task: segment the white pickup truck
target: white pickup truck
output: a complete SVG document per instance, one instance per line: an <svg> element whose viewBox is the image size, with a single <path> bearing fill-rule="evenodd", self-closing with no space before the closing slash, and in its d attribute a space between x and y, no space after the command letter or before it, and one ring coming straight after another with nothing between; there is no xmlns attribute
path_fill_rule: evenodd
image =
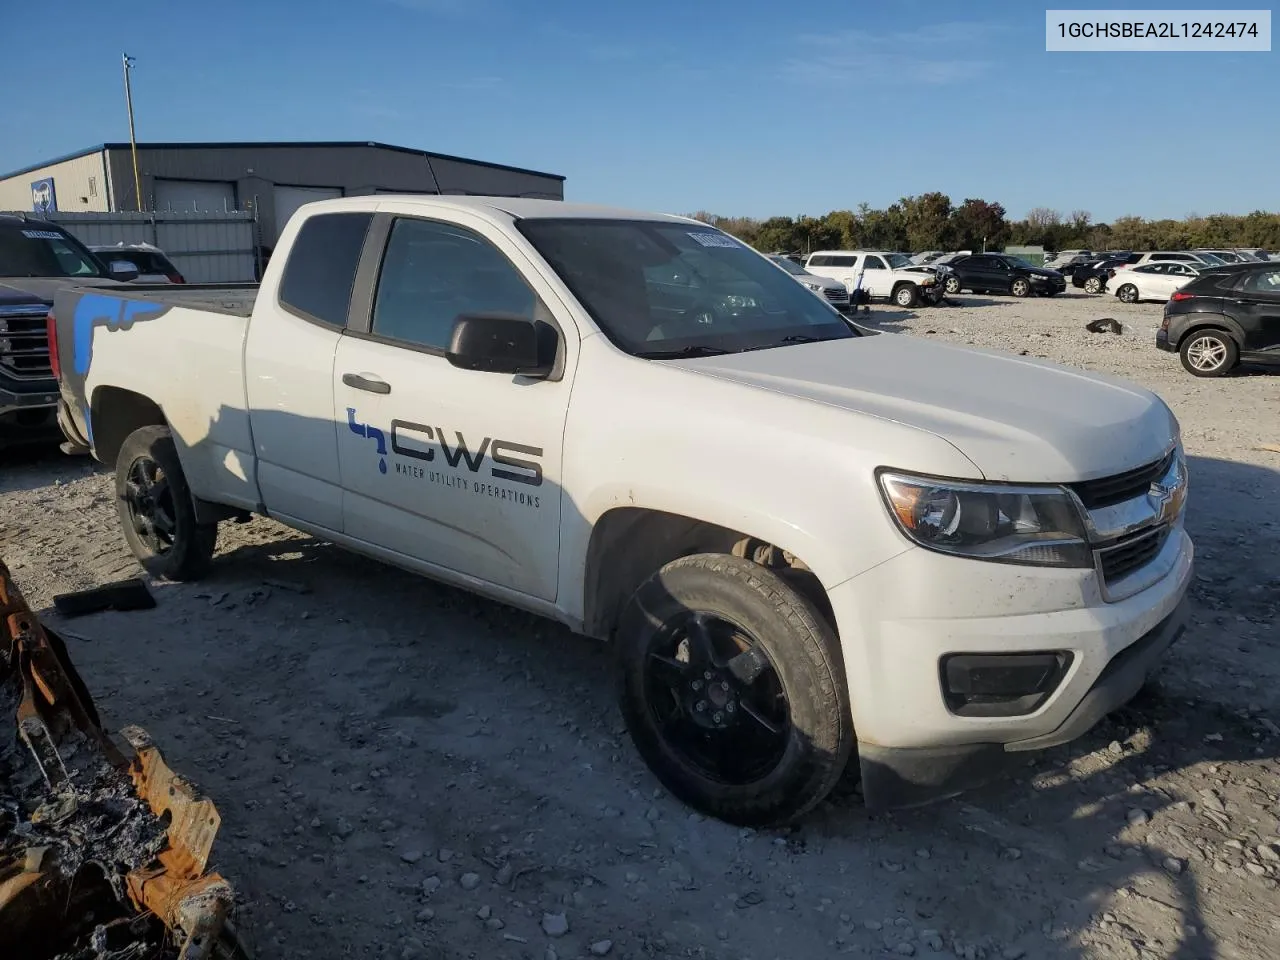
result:
<svg viewBox="0 0 1280 960"><path fill-rule="evenodd" d="M811 253L805 258L804 269L811 274L841 281L851 292L859 288L872 298L889 300L900 307L909 309L922 302L929 305L937 304L946 294L937 269L929 265L916 265L904 254L882 251L830 250Z"/></svg>
<svg viewBox="0 0 1280 960"><path fill-rule="evenodd" d="M1193 548L1182 526L1187 477L1176 421L1164 403L1145 389L1027 359L890 334L868 335L741 242L695 220L528 199L375 196L309 203L289 221L260 288L201 287L59 292L50 326L68 432L115 471L119 513L130 548L156 576L197 578L211 562L219 520L257 512L361 553L543 615L616 645L622 711L639 752L671 791L698 808L738 824L784 823L812 809L850 766L873 809L913 804L952 794L989 776L1001 760L1074 738L1133 695L1183 627Z"/></svg>

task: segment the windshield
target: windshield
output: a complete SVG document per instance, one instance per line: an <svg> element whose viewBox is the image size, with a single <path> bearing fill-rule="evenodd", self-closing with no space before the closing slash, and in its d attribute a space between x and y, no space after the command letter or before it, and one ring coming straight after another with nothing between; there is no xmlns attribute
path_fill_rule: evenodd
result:
<svg viewBox="0 0 1280 960"><path fill-rule="evenodd" d="M801 342L846 338L859 335L831 306L773 268L763 257L735 239L714 229L675 222L598 219L528 219L518 222L519 229L560 276L613 343L630 354L653 359L735 352Z"/></svg>
<svg viewBox="0 0 1280 960"><path fill-rule="evenodd" d="M785 257L769 257L769 259L790 274L794 276L806 276L809 274L805 270L793 261Z"/></svg>
<svg viewBox="0 0 1280 960"><path fill-rule="evenodd" d="M1211 253L1201 253L1197 255L1201 260L1211 264L1224 264L1228 261L1224 258Z"/></svg>
<svg viewBox="0 0 1280 960"><path fill-rule="evenodd" d="M51 225L30 221L0 224L0 276L17 277L100 277L104 272L91 254L71 237Z"/></svg>
<svg viewBox="0 0 1280 960"><path fill-rule="evenodd" d="M912 261L909 257L899 253L890 253L884 255L891 268L896 269L911 265Z"/></svg>

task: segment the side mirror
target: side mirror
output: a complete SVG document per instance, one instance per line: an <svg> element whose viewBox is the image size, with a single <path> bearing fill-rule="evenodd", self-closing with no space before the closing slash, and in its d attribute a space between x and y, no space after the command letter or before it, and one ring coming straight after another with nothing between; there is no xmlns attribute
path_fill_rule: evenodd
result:
<svg viewBox="0 0 1280 960"><path fill-rule="evenodd" d="M139 275L139 269L134 263L124 260L113 260L108 263L108 273L112 279L123 282L129 282L137 279Z"/></svg>
<svg viewBox="0 0 1280 960"><path fill-rule="evenodd" d="M519 315L499 313L461 314L455 319L450 344L445 356L450 364L461 369L544 378L550 375L554 367L557 343L556 331L550 326Z"/></svg>

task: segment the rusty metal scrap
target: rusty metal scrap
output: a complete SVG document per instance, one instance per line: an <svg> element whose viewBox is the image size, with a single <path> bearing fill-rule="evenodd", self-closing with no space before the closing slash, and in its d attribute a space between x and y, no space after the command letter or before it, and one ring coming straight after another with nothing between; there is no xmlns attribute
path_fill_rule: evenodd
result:
<svg viewBox="0 0 1280 960"><path fill-rule="evenodd" d="M122 732L133 754L128 759L102 728L86 687L71 664L60 637L40 624L0 561L0 711L12 708L18 721L15 738L0 737L0 955L43 960L128 960L132 958L246 958L228 918L234 902L232 887L219 874L207 872L209 857L221 820L213 803L167 766L148 734L134 726Z"/></svg>

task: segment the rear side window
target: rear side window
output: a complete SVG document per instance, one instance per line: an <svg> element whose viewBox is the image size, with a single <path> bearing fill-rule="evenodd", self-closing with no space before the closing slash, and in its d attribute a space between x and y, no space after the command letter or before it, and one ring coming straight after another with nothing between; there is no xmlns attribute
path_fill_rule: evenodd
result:
<svg viewBox="0 0 1280 960"><path fill-rule="evenodd" d="M371 212L344 212L315 215L304 221L291 247L280 285L279 298L281 304L308 319L338 327L346 325L353 284L367 230L373 216Z"/></svg>
<svg viewBox="0 0 1280 960"><path fill-rule="evenodd" d="M830 266L841 267L852 267L857 265L857 256L830 256Z"/></svg>
<svg viewBox="0 0 1280 960"><path fill-rule="evenodd" d="M1280 295L1280 269L1276 270L1264 270L1251 273L1242 285L1242 289L1246 291L1274 295Z"/></svg>

